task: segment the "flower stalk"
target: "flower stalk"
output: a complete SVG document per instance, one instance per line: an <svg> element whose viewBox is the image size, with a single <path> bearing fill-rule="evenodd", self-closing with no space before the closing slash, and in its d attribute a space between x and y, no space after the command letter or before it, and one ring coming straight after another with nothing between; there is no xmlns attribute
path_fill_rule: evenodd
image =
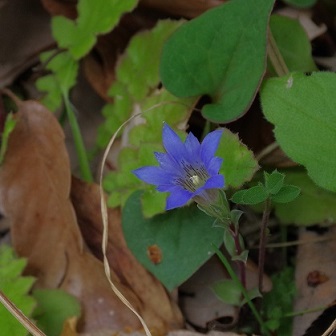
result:
<svg viewBox="0 0 336 336"><path fill-rule="evenodd" d="M269 218L271 210L271 200L268 198L266 201L262 219L261 224L260 236L259 245L258 268L258 285L259 291L262 295L263 291L263 276L264 272L265 256L266 251L267 233L267 225L268 227Z"/></svg>

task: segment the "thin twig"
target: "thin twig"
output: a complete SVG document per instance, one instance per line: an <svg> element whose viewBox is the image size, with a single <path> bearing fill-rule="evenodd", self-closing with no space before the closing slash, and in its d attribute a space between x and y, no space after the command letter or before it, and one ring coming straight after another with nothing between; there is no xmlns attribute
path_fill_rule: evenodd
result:
<svg viewBox="0 0 336 336"><path fill-rule="evenodd" d="M274 142L272 143L266 147L256 155L256 159L258 162L262 159L267 156L271 153L278 148L279 148L279 144L276 142Z"/></svg>
<svg viewBox="0 0 336 336"><path fill-rule="evenodd" d="M35 325L23 314L21 310L16 307L5 295L1 290L0 292L0 301L3 305L20 323L26 330L34 336L47 336Z"/></svg>
<svg viewBox="0 0 336 336"><path fill-rule="evenodd" d="M234 262L236 262L238 266L240 275L240 280L244 288L246 288L246 267L245 262L241 261L243 260L238 260ZM239 235L239 231L238 231L233 228L232 227L230 231L231 231L234 241L237 254L238 255L240 255L243 251L243 250L240 243Z"/></svg>
<svg viewBox="0 0 336 336"><path fill-rule="evenodd" d="M298 246L308 244L312 244L316 243L332 241L332 240L336 240L336 236L331 236L333 237L322 237L304 240L296 240L287 242L279 243L272 243L266 244L266 248L280 248L285 247ZM259 249L259 246L252 246L248 248L251 249Z"/></svg>
<svg viewBox="0 0 336 336"><path fill-rule="evenodd" d="M273 35L271 31L271 29L269 29L268 36L268 41L267 52L270 60L278 76L283 76L289 73L289 71L285 62L279 50Z"/></svg>

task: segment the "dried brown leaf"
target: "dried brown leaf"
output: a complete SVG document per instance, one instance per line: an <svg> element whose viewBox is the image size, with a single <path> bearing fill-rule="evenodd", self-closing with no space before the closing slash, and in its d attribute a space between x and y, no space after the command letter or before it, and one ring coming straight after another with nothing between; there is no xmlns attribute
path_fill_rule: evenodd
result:
<svg viewBox="0 0 336 336"><path fill-rule="evenodd" d="M17 123L15 128L10 137L4 163L0 168L0 209L3 215L11 220L11 232L13 245L18 255L28 258L28 264L26 272L37 277L37 286L51 288L61 288L76 296L82 304L83 316L79 326L80 331L96 331L100 329L108 329L112 331L118 331L126 329L136 330L140 328L140 323L133 314L120 301L111 290L104 274L102 264L91 254L85 248L72 205L69 198L71 179L69 160L64 143L64 137L63 132L56 119L45 107L34 101L18 102L18 111L15 116ZM118 283L118 278L112 271L112 278L120 290L137 309L140 305L140 301L126 287Z"/></svg>
<svg viewBox="0 0 336 336"><path fill-rule="evenodd" d="M78 334L76 330L77 322L78 322L78 318L77 317L74 317L67 319L64 323L62 332L60 336L78 336Z"/></svg>
<svg viewBox="0 0 336 336"><path fill-rule="evenodd" d="M127 247L121 228L121 215L118 209L108 209L109 226L108 249L108 259L111 267L118 276L121 282L126 286L132 290L142 303L139 312L146 322L151 330L155 330L160 334L164 334L168 331L174 329L181 328L183 324L183 320L180 312L175 303L173 303L161 283L142 267ZM71 197L73 202L83 236L90 248L97 257L102 259L101 245L102 235L100 200L99 185L85 183L75 178L72 180Z"/></svg>
<svg viewBox="0 0 336 336"><path fill-rule="evenodd" d="M298 249L296 267L296 285L298 293L295 305L295 311L302 311L321 308L322 310L296 317L294 321L294 335L302 335L305 331L322 312L324 306L326 308L336 299L336 263L335 259L336 249L335 241L336 237L336 228L332 227L329 231L320 236L318 233L306 231L304 228L300 232L300 245ZM325 238L325 241L321 241L321 237ZM312 277L316 280L312 284Z"/></svg>

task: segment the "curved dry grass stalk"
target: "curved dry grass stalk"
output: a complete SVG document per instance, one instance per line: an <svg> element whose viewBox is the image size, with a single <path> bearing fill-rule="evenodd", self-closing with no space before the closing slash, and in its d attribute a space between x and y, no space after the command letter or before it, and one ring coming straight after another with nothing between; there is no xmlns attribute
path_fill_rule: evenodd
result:
<svg viewBox="0 0 336 336"><path fill-rule="evenodd" d="M151 333L144 320L141 316L135 309L132 305L124 296L114 284L111 278L109 262L106 254L107 250L108 240L108 214L105 196L102 184L103 182L103 176L104 166L109 152L118 134L123 127L133 119L141 115L141 111L140 113L136 114L123 123L118 129L110 140L108 145L104 153L103 158L101 164L99 176L99 183L101 202L101 211L103 223L102 251L103 255L103 261L105 273L108 280L113 291L117 296L137 317L141 323L147 336L152 336Z"/></svg>

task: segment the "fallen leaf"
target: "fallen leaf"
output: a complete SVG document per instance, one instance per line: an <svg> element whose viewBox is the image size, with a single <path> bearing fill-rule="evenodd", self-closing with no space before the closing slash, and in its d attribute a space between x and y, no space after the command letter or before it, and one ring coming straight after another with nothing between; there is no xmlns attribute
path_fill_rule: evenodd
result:
<svg viewBox="0 0 336 336"><path fill-rule="evenodd" d="M160 282L151 275L136 259L127 247L121 228L121 217L120 210L108 208L109 225L108 248L108 259L111 267L118 276L121 282L126 286L132 290L142 303L139 312L152 329L156 330L163 334L170 330L183 327L183 318L176 304L172 302L170 297ZM83 236L92 252L99 258L102 259L101 244L103 227L102 223L100 203L100 193L98 185L85 183L75 177L72 181L71 198L77 214L78 220Z"/></svg>
<svg viewBox="0 0 336 336"><path fill-rule="evenodd" d="M62 332L60 336L78 336L78 334L76 330L76 327L78 322L78 318L77 317L73 317L66 320L63 326L63 328Z"/></svg>
<svg viewBox="0 0 336 336"><path fill-rule="evenodd" d="M235 307L220 300L211 288L216 282L226 279L230 279L223 265L217 257L213 257L206 263L180 287L180 305L184 315L189 323L202 329L209 328L212 322L216 322L217 319L224 318L235 320L237 317L237 311ZM258 279L258 267L250 260L248 260L246 269L247 289L250 290L257 287ZM271 280L264 274L264 288L265 292L269 292L272 287ZM235 268L236 265L231 265Z"/></svg>
<svg viewBox="0 0 336 336"><path fill-rule="evenodd" d="M121 302L112 291L104 274L102 264L85 248L72 205L69 198L71 179L69 160L64 143L64 137L63 132L55 117L47 109L36 101L17 102L18 112L14 115L17 122L16 126L10 137L4 162L0 169L0 206L1 214L11 220L11 233L13 246L19 256L28 258L26 273L35 276L39 287L50 288L62 288L79 299L82 305L83 317L79 324L79 330L85 332L107 329L115 332L126 329L137 330L141 327L136 317ZM137 310L141 304L129 289L119 283L116 275L112 271L112 278L120 290L134 306Z"/></svg>
<svg viewBox="0 0 336 336"><path fill-rule="evenodd" d="M296 284L298 293L295 305L295 311L303 311L312 309L321 308L321 311L312 312L298 316L294 320L294 324L293 335L303 335L304 333L312 323L323 311L323 307L327 308L334 300L336 296L336 270L335 253L336 255L335 240L336 228L332 227L325 233L321 237L318 233L301 229L299 237L301 244L298 249L296 267ZM320 274L323 281L312 287L310 282L312 273ZM326 238L321 242L321 238Z"/></svg>

